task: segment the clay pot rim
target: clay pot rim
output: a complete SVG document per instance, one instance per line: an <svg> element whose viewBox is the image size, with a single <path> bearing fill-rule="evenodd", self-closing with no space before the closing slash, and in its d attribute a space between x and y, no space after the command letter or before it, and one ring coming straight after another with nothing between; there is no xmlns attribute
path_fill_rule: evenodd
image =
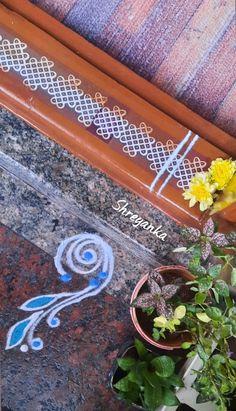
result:
<svg viewBox="0 0 236 411"><path fill-rule="evenodd" d="M135 307L130 307L130 313L132 321L137 331L145 341L152 345L161 349L168 350L172 350L181 348L181 344L177 342L175 343L168 344L168 340L164 340L161 342L156 342L145 333L139 323L137 316ZM179 271L181 277L187 280L194 280L194 275L189 272L186 267L178 265L173 265L169 266L162 266L155 268L156 271L161 273L167 271ZM147 280L150 273L147 273L139 280L135 287L131 296L131 304L137 296L140 290Z"/></svg>

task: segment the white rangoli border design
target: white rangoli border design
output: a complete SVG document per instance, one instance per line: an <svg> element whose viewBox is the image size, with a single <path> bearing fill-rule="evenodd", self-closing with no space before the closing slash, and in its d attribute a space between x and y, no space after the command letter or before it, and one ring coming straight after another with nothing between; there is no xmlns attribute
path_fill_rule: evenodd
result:
<svg viewBox="0 0 236 411"><path fill-rule="evenodd" d="M123 152L131 157L135 157L138 154L145 157L151 163L149 168L157 173L157 175L150 186L150 191L153 191L154 187L161 176L166 172L168 173L166 180L168 182L173 177L177 179L177 186L182 189L187 189L191 178L195 173L203 171L206 166L206 162L197 157L191 161L185 157L191 151L187 148L181 157L178 153L183 147L183 141L192 146L190 141L191 131L177 146L170 138L166 143L158 142L151 135L153 129L141 121L140 125L131 124L125 119L126 111L116 105L112 109L104 106L108 99L99 92L96 93L94 97L86 93L80 87L82 81L70 73L67 78L57 74L53 69L55 63L44 56L39 59L30 56L27 52L27 44L16 38L12 41L4 39L0 35L0 67L3 71L8 72L12 69L20 73L23 79L23 84L34 91L40 88L44 90L49 94L51 104L55 105L58 109L63 109L67 107L74 110L78 115L77 120L86 127L92 126L92 124L96 126L96 134L106 140L112 137L118 139L123 146ZM167 184L162 184L163 189ZM195 138L194 143L198 140ZM160 188L158 192L160 195Z"/></svg>
<svg viewBox="0 0 236 411"><path fill-rule="evenodd" d="M11 327L8 332L6 346L6 351L20 345L21 352L27 352L29 348L37 351L42 349L44 345L43 340L39 337L34 336L36 329L42 320L46 320L47 325L51 328L57 328L60 324L60 319L57 317L61 310L73 304L77 304L87 298L92 297L98 294L108 285L112 278L114 267L114 258L112 249L99 235L87 233L83 233L68 238L59 245L54 261L62 282L66 283L72 280L72 274L76 274L89 278L88 284L84 289L71 292L64 292L57 294L49 294L36 296L28 300L19 307L19 309L28 312L33 312L30 316L18 322Z"/></svg>

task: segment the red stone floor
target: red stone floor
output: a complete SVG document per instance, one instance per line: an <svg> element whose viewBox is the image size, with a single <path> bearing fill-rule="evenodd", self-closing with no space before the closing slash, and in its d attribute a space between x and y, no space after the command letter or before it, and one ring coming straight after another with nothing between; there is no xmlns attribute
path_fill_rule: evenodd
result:
<svg viewBox="0 0 236 411"><path fill-rule="evenodd" d="M126 406L116 399L109 386L110 373L117 355L122 346L132 338L133 328L130 322L128 305L104 292L97 297L82 301L80 305L68 307L61 314L61 327L50 329L45 322L39 329L39 335L44 341L44 348L40 351L30 351L23 353L17 348L5 351L6 334L9 328L16 322L25 318L25 312L16 308L30 298L41 294L56 293L69 290L76 284L66 285L58 280L52 257L18 235L4 225L0 225L0 268L1 274L0 291L1 299L0 338L2 347L1 362L2 384L2 406L5 411L111 411L127 410Z"/></svg>

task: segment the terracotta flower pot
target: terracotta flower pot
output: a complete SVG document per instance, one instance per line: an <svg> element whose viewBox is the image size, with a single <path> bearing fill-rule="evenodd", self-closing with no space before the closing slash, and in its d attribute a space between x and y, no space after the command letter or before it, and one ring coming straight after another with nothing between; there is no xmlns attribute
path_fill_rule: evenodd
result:
<svg viewBox="0 0 236 411"><path fill-rule="evenodd" d="M156 347L167 350L171 350L180 348L182 343L186 341L188 333L184 331L182 334L176 333L172 335L165 339L162 338L158 341L154 341L152 335L153 323L153 319L145 314L140 308L130 307L131 318L136 329L140 336L149 343ZM184 267L180 266L161 266L156 269L157 272L160 273L165 277L165 275L177 277L181 277L187 281L194 280L194 276ZM132 294L131 299L131 304L137 297L145 288L149 274L146 274L137 284Z"/></svg>

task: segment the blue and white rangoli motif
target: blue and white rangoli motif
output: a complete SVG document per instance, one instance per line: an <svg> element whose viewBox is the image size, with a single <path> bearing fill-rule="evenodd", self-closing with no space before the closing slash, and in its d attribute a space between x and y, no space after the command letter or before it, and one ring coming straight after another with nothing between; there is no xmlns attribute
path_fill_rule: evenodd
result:
<svg viewBox="0 0 236 411"><path fill-rule="evenodd" d="M37 327L42 320L45 320L49 327L54 328L60 326L60 319L57 317L61 310L73 304L77 304L86 298L94 296L101 292L108 284L111 281L114 268L114 258L112 249L102 238L95 234L85 233L73 236L63 241L58 248L57 253L54 259L55 265L58 272L60 280L65 284L71 281L73 274L88 276L88 284L84 289L73 292L64 292L56 294L41 295L30 299L20 306L19 309L31 312L30 316L23 320L18 322L11 327L8 333L7 338L6 349L11 349L19 345L22 352L27 352L29 348L37 351L42 349L44 344L40 337L35 337L35 332Z"/></svg>

